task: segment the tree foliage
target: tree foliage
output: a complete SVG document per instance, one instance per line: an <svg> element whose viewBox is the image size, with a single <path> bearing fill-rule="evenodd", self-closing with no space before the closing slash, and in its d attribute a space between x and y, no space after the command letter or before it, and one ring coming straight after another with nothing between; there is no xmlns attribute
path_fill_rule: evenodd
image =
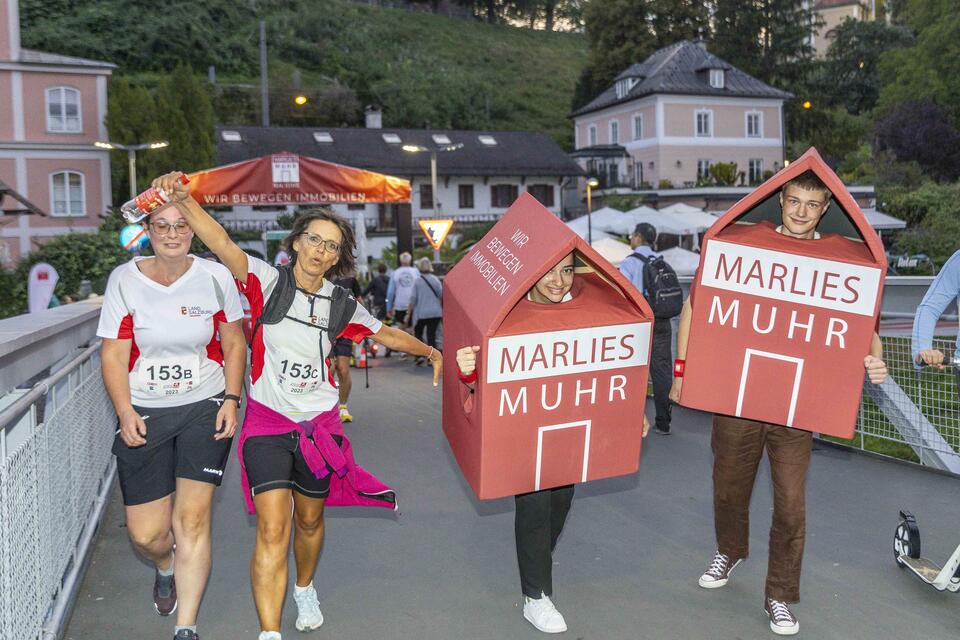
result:
<svg viewBox="0 0 960 640"><path fill-rule="evenodd" d="M947 181L960 178L960 133L949 120L946 110L930 102L906 102L893 109L877 122L875 130L875 151L888 151L900 162L916 161L925 172L936 180Z"/></svg>
<svg viewBox="0 0 960 640"><path fill-rule="evenodd" d="M914 40L912 33L902 26L892 26L880 21L861 21L848 18L833 30L834 37L830 45L823 65L819 93L829 106L841 106L854 115L871 111L876 105L879 98L881 85L878 67L883 53L892 50L910 46Z"/></svg>
<svg viewBox="0 0 960 640"><path fill-rule="evenodd" d="M928 101L944 107L954 127L960 127L960 14L955 0L910 0L903 11L904 22L916 33L916 40L913 46L888 51L882 55L879 70L883 86L880 93L879 103L880 109L887 110L899 104L914 101Z"/></svg>
<svg viewBox="0 0 960 640"><path fill-rule="evenodd" d="M960 249L960 185L956 184L947 185L931 183L926 183L918 189L897 191L885 194L882 203L884 210L912 223L912 227L898 237L897 248L906 253L927 253L934 263L941 265L955 252Z"/></svg>
<svg viewBox="0 0 960 640"><path fill-rule="evenodd" d="M0 317L7 317L27 312L27 282L30 269L36 263L44 262L52 265L60 276L54 295L61 296L77 293L82 280L91 280L95 292L102 293L109 273L117 266L130 258L129 254L120 246L118 233L121 225L119 216L113 216L105 222L97 233L72 233L55 237L25 256L14 270L5 272L2 278L7 287L0 303Z"/></svg>
<svg viewBox="0 0 960 640"><path fill-rule="evenodd" d="M163 140L169 142L169 147L162 149L137 152L137 192L141 191L159 174L176 169L188 172L210 167L214 161L214 112L209 89L205 80L194 74L188 66L177 65L172 74L162 76L154 88L134 85L128 79L121 77L112 80L106 124L111 140L123 144L139 144ZM112 155L112 178L114 202L124 202L129 194L129 173L127 169L127 151L114 151Z"/></svg>

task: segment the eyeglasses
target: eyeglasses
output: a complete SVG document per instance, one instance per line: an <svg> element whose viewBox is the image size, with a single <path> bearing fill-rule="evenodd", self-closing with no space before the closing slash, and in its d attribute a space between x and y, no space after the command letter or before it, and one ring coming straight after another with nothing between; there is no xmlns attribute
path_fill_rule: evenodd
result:
<svg viewBox="0 0 960 640"><path fill-rule="evenodd" d="M301 233L305 238L307 243L314 248L319 248L322 246L325 251L332 253L338 253L340 249L341 245L333 240L326 240L314 234L306 232Z"/></svg>
<svg viewBox="0 0 960 640"><path fill-rule="evenodd" d="M190 231L190 227L188 223L182 220L172 224L164 220L149 223L153 228L155 232L161 235L167 235L172 227L178 235L185 235Z"/></svg>

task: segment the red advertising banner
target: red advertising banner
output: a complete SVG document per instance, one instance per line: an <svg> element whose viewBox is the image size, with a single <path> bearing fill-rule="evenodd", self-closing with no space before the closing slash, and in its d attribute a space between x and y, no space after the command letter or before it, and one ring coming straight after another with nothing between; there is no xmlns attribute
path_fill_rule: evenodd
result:
<svg viewBox="0 0 960 640"><path fill-rule="evenodd" d="M864 379L864 364L877 324L886 265L884 249L863 214L838 177L825 164L813 148L731 208L705 235L700 266L691 292L692 318L681 397L684 406L847 438L853 435ZM804 240L781 235L772 221L748 221L751 211L778 193L785 183L807 171L813 171L831 191L836 206L823 217L846 216L853 238L827 232L817 239Z"/></svg>
<svg viewBox="0 0 960 640"><path fill-rule="evenodd" d="M190 174L191 194L201 205L208 206L366 203L410 202L411 184L404 179L328 162L287 152L283 152Z"/></svg>
<svg viewBox="0 0 960 640"><path fill-rule="evenodd" d="M465 477L480 499L490 499L558 486L632 473L638 469L653 314L640 293L618 271L531 196L524 194L446 277L444 296L444 356L453 364L458 347L481 345L475 394L459 380L456 365L444 370L443 429ZM538 304L526 298L530 288L572 250L578 252L577 272L569 301L555 304Z"/></svg>

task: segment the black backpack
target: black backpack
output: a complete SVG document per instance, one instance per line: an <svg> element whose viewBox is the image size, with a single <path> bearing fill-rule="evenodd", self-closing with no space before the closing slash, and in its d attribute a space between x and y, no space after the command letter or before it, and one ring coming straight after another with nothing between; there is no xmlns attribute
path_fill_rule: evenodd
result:
<svg viewBox="0 0 960 640"><path fill-rule="evenodd" d="M276 324L286 318L323 330L323 328L286 315L293 303L297 289L296 281L292 272L292 265L278 266L279 278L254 326L251 336L255 337L260 326ZM358 303L351 293L342 287L334 284L331 296L315 296L330 300L331 308L326 330L331 344L333 344L348 324L354 313Z"/></svg>
<svg viewBox="0 0 960 640"><path fill-rule="evenodd" d="M666 319L672 318L680 314L683 306L683 292L676 273L670 265L660 256L650 257L635 252L630 256L642 261L644 265L642 274L646 298L654 313L655 318Z"/></svg>

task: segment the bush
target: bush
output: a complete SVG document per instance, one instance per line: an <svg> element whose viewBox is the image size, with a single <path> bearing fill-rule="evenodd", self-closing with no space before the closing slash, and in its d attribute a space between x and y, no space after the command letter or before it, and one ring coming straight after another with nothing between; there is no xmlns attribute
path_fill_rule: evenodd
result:
<svg viewBox="0 0 960 640"><path fill-rule="evenodd" d="M107 277L115 267L130 259L129 255L119 244L115 223L111 219L96 233L73 233L55 237L26 256L13 271L5 272L0 282L5 288L5 294L0 302L0 318L27 313L27 279L32 265L42 262L50 264L57 270L60 278L54 293L57 297L77 293L82 280L90 280L96 293L104 292Z"/></svg>
<svg viewBox="0 0 960 640"><path fill-rule="evenodd" d="M709 170L709 175L713 184L717 186L730 186L735 185L739 175L737 163L733 162L726 163L718 162L710 165Z"/></svg>
<svg viewBox="0 0 960 640"><path fill-rule="evenodd" d="M670 180L666 179L661 179L658 183L658 189L670 189L675 188L673 184Z"/></svg>

